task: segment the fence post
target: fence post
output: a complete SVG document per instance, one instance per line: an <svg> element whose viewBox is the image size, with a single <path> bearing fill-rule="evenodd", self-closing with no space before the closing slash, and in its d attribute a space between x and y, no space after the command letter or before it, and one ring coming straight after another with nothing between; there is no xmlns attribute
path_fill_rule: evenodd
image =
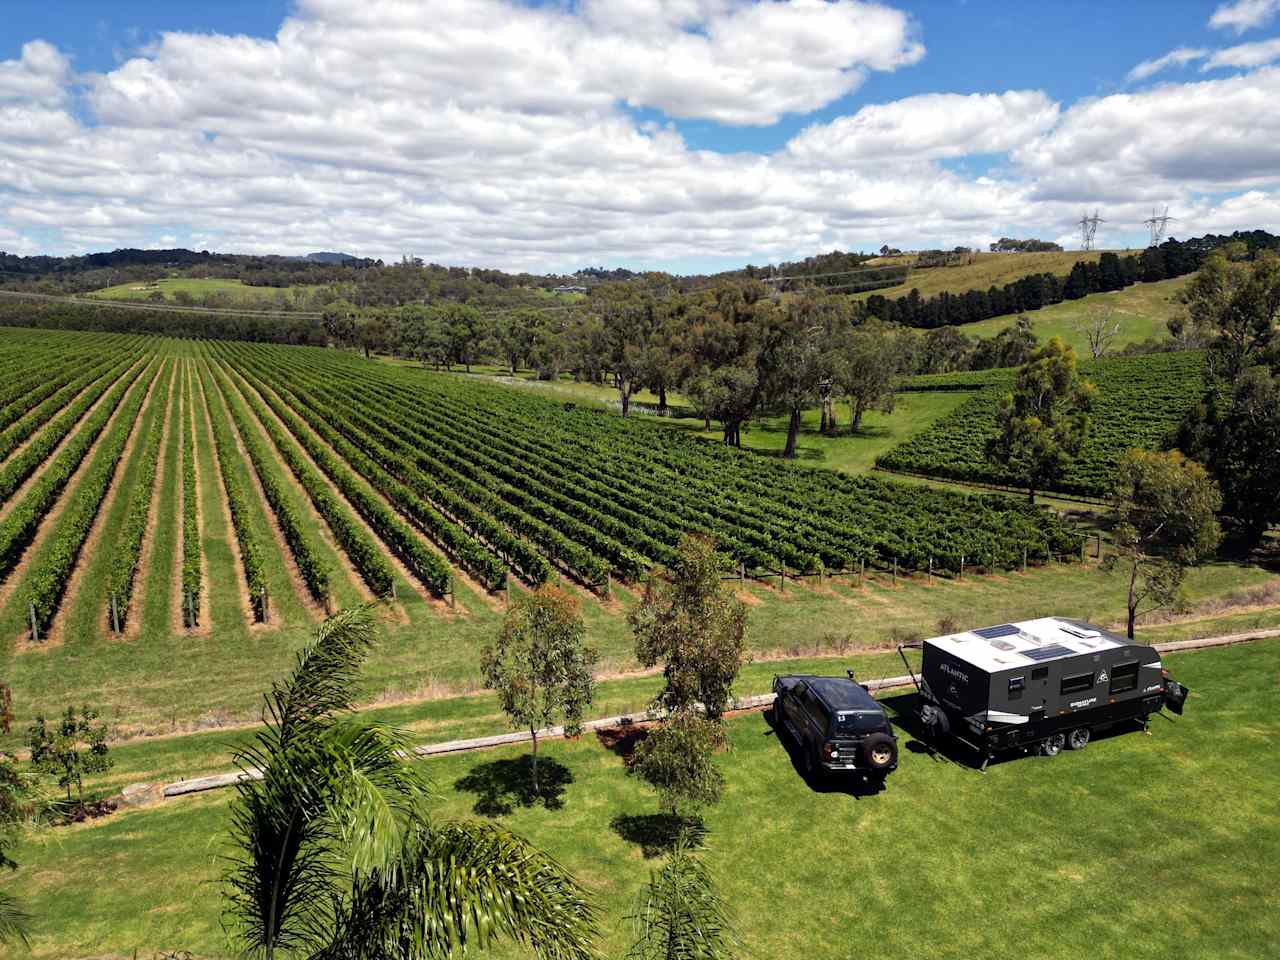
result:
<svg viewBox="0 0 1280 960"><path fill-rule="evenodd" d="M38 629L37 621L34 604L29 602L29 613L32 638L34 642L39 642L40 639Z"/></svg>
<svg viewBox="0 0 1280 960"><path fill-rule="evenodd" d="M1102 547L1101 535L1099 532L1096 536L1096 542L1095 559L1101 559Z"/></svg>
<svg viewBox="0 0 1280 960"><path fill-rule="evenodd" d="M120 628L118 608L116 595L113 593L110 599L110 607L114 632L120 634Z"/></svg>
<svg viewBox="0 0 1280 960"><path fill-rule="evenodd" d="M393 574L393 577L390 583L390 594L393 600L398 600L397 589L396 582Z"/></svg>
<svg viewBox="0 0 1280 960"><path fill-rule="evenodd" d="M606 599L611 597L612 585L611 573L607 571L605 582L605 591L604 595Z"/></svg>
<svg viewBox="0 0 1280 960"><path fill-rule="evenodd" d="M785 562L780 562L780 592L785 592L786 573Z"/></svg>
<svg viewBox="0 0 1280 960"><path fill-rule="evenodd" d="M931 584L933 581L933 570L934 562L931 556L929 560L928 573L928 582Z"/></svg>
<svg viewBox="0 0 1280 960"><path fill-rule="evenodd" d="M1080 549L1080 559L1082 563L1085 562L1086 556L1086 550L1087 538L1082 538Z"/></svg>
<svg viewBox="0 0 1280 960"><path fill-rule="evenodd" d="M859 588L864 587L865 577L865 558L860 558L859 565Z"/></svg>
<svg viewBox="0 0 1280 960"><path fill-rule="evenodd" d="M898 563L895 555L892 562L892 585L896 588L897 579Z"/></svg>
<svg viewBox="0 0 1280 960"><path fill-rule="evenodd" d="M509 578L504 581L505 599L506 607L510 608L511 602L511 589L510 580Z"/></svg>
<svg viewBox="0 0 1280 960"><path fill-rule="evenodd" d="M964 577L965 555L961 554L960 559L959 574L958 579L962 581Z"/></svg>
<svg viewBox="0 0 1280 960"><path fill-rule="evenodd" d="M455 591L452 578L450 578L448 582L448 587L447 596L450 609L455 609Z"/></svg>
<svg viewBox="0 0 1280 960"><path fill-rule="evenodd" d="M1022 573L1026 574L1027 566L1028 548L1024 545L1022 561Z"/></svg>
<svg viewBox="0 0 1280 960"><path fill-rule="evenodd" d="M746 574L746 570L745 561L740 561L740 579L745 586Z"/></svg>

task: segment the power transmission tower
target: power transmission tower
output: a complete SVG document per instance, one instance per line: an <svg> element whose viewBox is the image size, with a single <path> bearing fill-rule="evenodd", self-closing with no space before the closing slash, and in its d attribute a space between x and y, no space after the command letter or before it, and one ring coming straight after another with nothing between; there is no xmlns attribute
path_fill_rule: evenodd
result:
<svg viewBox="0 0 1280 960"><path fill-rule="evenodd" d="M1168 223L1177 219L1169 216L1167 204L1162 215L1158 215L1153 207L1152 216L1144 221L1144 225L1148 226L1150 231L1150 246L1157 246L1164 238Z"/></svg>
<svg viewBox="0 0 1280 960"><path fill-rule="evenodd" d="M1088 251L1093 250L1098 223L1107 222L1100 218L1099 212L1096 208L1093 215L1089 216L1087 210L1083 213L1078 225L1081 231L1082 249Z"/></svg>

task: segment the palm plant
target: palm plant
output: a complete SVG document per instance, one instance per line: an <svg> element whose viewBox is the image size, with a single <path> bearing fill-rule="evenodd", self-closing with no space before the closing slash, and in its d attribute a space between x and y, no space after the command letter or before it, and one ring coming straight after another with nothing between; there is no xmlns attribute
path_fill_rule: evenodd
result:
<svg viewBox="0 0 1280 960"><path fill-rule="evenodd" d="M698 857L690 840L683 837L677 841L661 871L651 874L648 885L639 892L632 916L636 939L628 955L628 960L731 960L736 939L713 881L705 865Z"/></svg>
<svg viewBox="0 0 1280 960"><path fill-rule="evenodd" d="M399 731L357 716L353 709L355 681L376 635L369 606L339 612L322 624L287 679L274 684L266 700L265 727L235 759L244 773L232 811L233 864L225 877L229 904L225 922L249 954L273 959L277 954L327 960L443 957L505 937L519 941L549 960L590 958L595 919L580 887L555 861L518 838L492 825L470 822L435 823L428 815L429 784L406 760L408 743Z"/></svg>

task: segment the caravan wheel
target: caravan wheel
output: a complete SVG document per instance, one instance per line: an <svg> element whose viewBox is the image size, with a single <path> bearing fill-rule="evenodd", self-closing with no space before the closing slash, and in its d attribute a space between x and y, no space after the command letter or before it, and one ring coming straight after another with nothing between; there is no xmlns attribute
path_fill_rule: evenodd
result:
<svg viewBox="0 0 1280 960"><path fill-rule="evenodd" d="M1071 731L1067 739L1067 745L1069 749L1076 750L1082 750L1087 746L1090 740L1091 732L1088 727L1080 727Z"/></svg>
<svg viewBox="0 0 1280 960"><path fill-rule="evenodd" d="M1060 733L1051 736L1041 743L1040 748L1041 754L1047 757L1053 757L1059 754L1065 744L1066 738L1064 734Z"/></svg>

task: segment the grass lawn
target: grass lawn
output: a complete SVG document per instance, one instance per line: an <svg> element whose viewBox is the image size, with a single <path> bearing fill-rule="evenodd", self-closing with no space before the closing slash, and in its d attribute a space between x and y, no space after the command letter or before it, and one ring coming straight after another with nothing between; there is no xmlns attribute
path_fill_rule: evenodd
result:
<svg viewBox="0 0 1280 960"><path fill-rule="evenodd" d="M1050 759L1020 758L992 765L987 774L913 750L908 730L901 728L902 762L883 793L867 795L845 783L810 787L759 712L730 720L731 750L720 758L728 785L722 804L708 813L708 860L749 956L1072 958L1086 941L1101 958L1255 958L1268 955L1280 934L1280 896L1269 878L1280 855L1280 767L1272 744L1280 732L1276 703L1280 642L1261 644L1167 656L1169 668L1192 692L1185 717L1154 721L1152 738L1134 732L1098 739L1085 751ZM201 957L234 955L219 924L228 793L215 793L117 814L100 822L40 833L14 851L21 870L4 884L37 916L33 957L150 955L159 950L189 950ZM620 957L627 947L631 898L660 860L649 857L656 804L652 793L625 774L621 758L593 738L545 744L543 769L558 786L536 803L524 796L525 750L515 748L432 759L425 764L441 797L436 814L443 818L490 815L552 853L588 887L601 918L600 957ZM909 711L910 697L889 698L890 712ZM521 953L501 947L492 956L513 958Z"/></svg>
<svg viewBox="0 0 1280 960"><path fill-rule="evenodd" d="M1167 322L1181 306L1178 297L1193 275L1154 283L1138 283L1117 292L1093 294L1079 300L1061 302L1025 314L1033 320L1035 334L1043 343L1055 336L1060 337L1085 359L1090 355L1086 328L1097 314L1109 309L1114 310L1113 321L1120 321L1120 331L1110 347L1114 352L1129 344L1152 338L1162 339L1168 337ZM1018 314L962 325L957 329L972 337L990 337L1015 324Z"/></svg>
<svg viewBox="0 0 1280 960"><path fill-rule="evenodd" d="M147 300L156 292L163 294L165 300L172 302L179 291L185 292L198 299L215 293L226 294L238 302L273 299L279 294L306 293L320 288L312 285L297 285L283 288L273 287L249 286L239 279L193 278L181 277L121 284L94 291L90 296L114 300Z"/></svg>

